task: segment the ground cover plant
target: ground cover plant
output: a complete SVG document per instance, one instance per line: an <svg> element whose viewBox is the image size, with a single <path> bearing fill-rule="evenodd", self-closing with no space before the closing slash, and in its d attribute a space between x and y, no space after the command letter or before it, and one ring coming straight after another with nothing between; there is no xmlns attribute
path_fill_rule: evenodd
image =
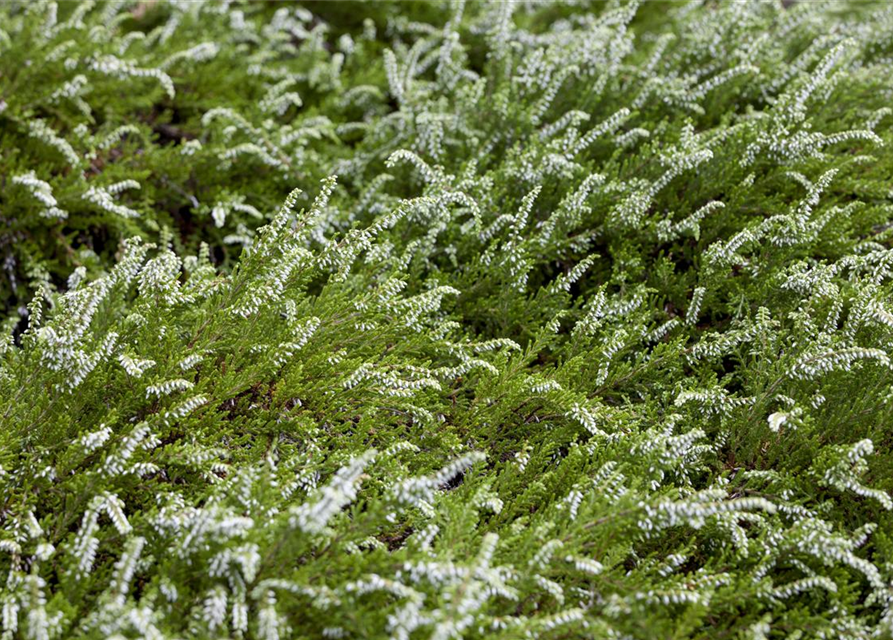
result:
<svg viewBox="0 0 893 640"><path fill-rule="evenodd" d="M893 152L893 7L880 3L806 2L176 2L126 0L104 3L8 2L0 5L0 293L4 322L0 359L0 638L53 638L887 638L893 636Z"/></svg>

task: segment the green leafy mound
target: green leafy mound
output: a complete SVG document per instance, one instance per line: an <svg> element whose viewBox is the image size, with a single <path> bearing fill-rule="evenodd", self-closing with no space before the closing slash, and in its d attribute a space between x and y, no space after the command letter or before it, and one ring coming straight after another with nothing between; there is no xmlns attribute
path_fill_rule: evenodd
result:
<svg viewBox="0 0 893 640"><path fill-rule="evenodd" d="M893 362L892 110L893 11L884 3L778 3L211 3L142 1L101 4L9 3L0 6L0 203L5 337L0 349L0 633L2 638L818 638L886 638L893 635Z"/></svg>

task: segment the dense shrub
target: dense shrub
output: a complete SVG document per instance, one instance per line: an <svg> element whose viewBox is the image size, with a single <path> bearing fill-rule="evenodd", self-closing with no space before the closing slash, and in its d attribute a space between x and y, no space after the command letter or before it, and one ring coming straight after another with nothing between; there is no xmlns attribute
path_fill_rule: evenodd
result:
<svg viewBox="0 0 893 640"><path fill-rule="evenodd" d="M3 638L478 638L885 638L893 634L893 454L891 185L893 12L886 4L676 3L166 3L147 0L104 4L11 3L0 6L0 153L4 315L9 318L0 353L0 566Z"/></svg>

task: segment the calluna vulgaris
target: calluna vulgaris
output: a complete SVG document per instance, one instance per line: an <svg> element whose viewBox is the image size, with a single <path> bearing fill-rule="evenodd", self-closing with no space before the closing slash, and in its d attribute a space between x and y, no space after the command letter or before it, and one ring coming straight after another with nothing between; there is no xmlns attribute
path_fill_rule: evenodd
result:
<svg viewBox="0 0 893 640"><path fill-rule="evenodd" d="M0 5L0 319L0 639L303 638L882 639L893 635L893 6L886 2L757 1L277 2L127 0L70 2L10 0Z"/></svg>

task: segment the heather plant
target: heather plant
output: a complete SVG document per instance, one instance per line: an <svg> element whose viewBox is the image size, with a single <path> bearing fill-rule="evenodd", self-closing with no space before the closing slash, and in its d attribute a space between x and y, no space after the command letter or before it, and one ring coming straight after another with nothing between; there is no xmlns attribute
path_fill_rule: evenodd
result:
<svg viewBox="0 0 893 640"><path fill-rule="evenodd" d="M891 175L891 10L883 3L657 2L450 3L186 3L8 4L0 8L3 194L6 334L0 350L0 557L2 638L885 638L893 636L892 320Z"/></svg>
<svg viewBox="0 0 893 640"><path fill-rule="evenodd" d="M197 250L201 240L211 243L216 261L229 265L246 231L263 223L263 211L272 211L297 183L311 184L328 175L324 169L329 148L338 144L337 129L345 87L341 77L353 70L353 58L379 46L367 39L334 41L327 25L305 9L249 3L237 6L183 3L88 3L27 2L6 3L0 41L4 70L2 78L2 167L5 177L3 246L6 281L0 290L6 310L24 305L40 287L58 288L74 265L96 275L115 259L121 240L134 236L156 240L164 226L176 230L172 240L180 250ZM362 82L362 69L350 78Z"/></svg>

